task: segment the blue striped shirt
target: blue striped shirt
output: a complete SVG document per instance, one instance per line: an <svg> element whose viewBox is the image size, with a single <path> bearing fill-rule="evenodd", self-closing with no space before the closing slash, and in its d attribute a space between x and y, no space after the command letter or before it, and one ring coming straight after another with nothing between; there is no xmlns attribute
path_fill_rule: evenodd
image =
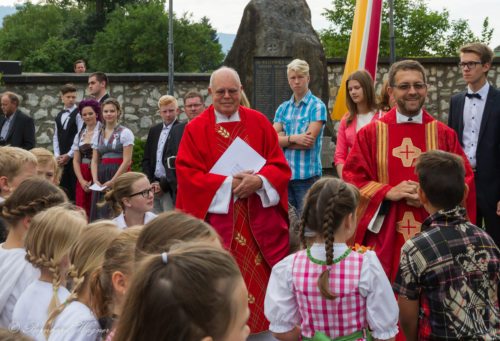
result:
<svg viewBox="0 0 500 341"><path fill-rule="evenodd" d="M310 122L321 121L326 122L327 117L325 104L309 90L296 106L293 94L291 99L281 104L278 108L275 115L274 122L282 124L286 136L305 133L309 126ZM302 150L286 148L284 150L285 156L292 171L292 180L303 179L307 179L316 176L322 176L322 171L321 158L322 138L324 127L324 123L314 145L311 149Z"/></svg>

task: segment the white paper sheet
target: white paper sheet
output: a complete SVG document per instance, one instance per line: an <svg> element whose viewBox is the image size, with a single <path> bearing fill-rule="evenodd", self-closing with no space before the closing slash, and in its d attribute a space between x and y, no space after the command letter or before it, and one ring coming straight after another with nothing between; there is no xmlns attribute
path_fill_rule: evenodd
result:
<svg viewBox="0 0 500 341"><path fill-rule="evenodd" d="M224 153L215 164L210 171L210 173L226 176L231 176L241 172L250 170L254 173L258 172L266 164L266 160L250 146L245 142L241 138L237 137Z"/></svg>
<svg viewBox="0 0 500 341"><path fill-rule="evenodd" d="M106 186L100 186L94 183L95 184L93 184L88 188L93 191L97 191L99 192L104 190L108 187Z"/></svg>

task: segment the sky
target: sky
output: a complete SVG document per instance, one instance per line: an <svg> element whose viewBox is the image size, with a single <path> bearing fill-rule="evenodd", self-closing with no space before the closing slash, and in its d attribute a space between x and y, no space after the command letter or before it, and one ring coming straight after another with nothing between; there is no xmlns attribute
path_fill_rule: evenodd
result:
<svg viewBox="0 0 500 341"><path fill-rule="evenodd" d="M198 19L206 15L216 30L221 33L236 33L245 7L249 0L173 0L173 4L174 12L178 14L189 12L193 14L194 19ZM500 12L500 0L427 0L426 3L430 9L440 11L446 8L449 11L451 20L455 20L460 18L467 19L472 30L476 35L480 35L483 21L486 16L490 15L490 24L495 30L490 47L494 48L500 45L500 20L497 19ZM329 22L321 15L325 8L330 8L332 0L306 0L311 10L312 20L313 27L317 30L325 29L329 26Z"/></svg>
<svg viewBox="0 0 500 341"><path fill-rule="evenodd" d="M196 20L206 15L219 33L236 33L245 7L250 0L173 0L174 13L181 14L185 12L190 12ZM483 20L486 16L490 15L490 24L495 30L490 47L494 48L500 45L500 19L492 17L500 15L500 0L427 0L426 2L429 8L435 10L442 10L446 8L449 11L451 19L467 19L471 28L476 35L480 35ZM311 10L313 27L317 30L326 29L329 25L328 21L321 15L325 8L330 8L332 0L306 0ZM10 6L14 4L24 2L24 0L0 0L0 5Z"/></svg>

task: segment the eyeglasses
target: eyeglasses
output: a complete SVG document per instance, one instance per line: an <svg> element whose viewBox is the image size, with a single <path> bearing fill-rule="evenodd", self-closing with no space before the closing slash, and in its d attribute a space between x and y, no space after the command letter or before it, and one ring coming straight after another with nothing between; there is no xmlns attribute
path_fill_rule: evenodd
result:
<svg viewBox="0 0 500 341"><path fill-rule="evenodd" d="M458 63L459 68L464 69L467 67L467 69L471 70L475 68L476 66L476 65L480 64L482 65L483 63L479 61L471 61L469 62L462 62Z"/></svg>
<svg viewBox="0 0 500 341"><path fill-rule="evenodd" d="M186 108L197 108L203 105L201 103L197 103L195 104L185 105Z"/></svg>
<svg viewBox="0 0 500 341"><path fill-rule="evenodd" d="M148 198L150 194L151 193L153 192L153 188L151 187L149 188L144 190L133 194L129 195L129 197L133 197L138 195L142 195L143 198Z"/></svg>
<svg viewBox="0 0 500 341"><path fill-rule="evenodd" d="M412 87L417 91L419 91L427 88L427 84L423 83L416 83L412 84L408 83L402 83L404 84L394 85L393 86L393 87L399 89L397 90L405 91L409 91L411 88Z"/></svg>
<svg viewBox="0 0 500 341"><path fill-rule="evenodd" d="M217 89L215 92L216 96L221 97L222 97L227 93L225 92L229 93L230 96L233 96L239 92L239 89L235 88L232 88L228 89Z"/></svg>

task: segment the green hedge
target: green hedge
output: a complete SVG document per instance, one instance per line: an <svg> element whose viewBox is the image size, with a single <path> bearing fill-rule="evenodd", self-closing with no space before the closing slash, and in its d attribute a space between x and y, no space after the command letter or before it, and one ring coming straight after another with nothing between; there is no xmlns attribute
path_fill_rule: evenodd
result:
<svg viewBox="0 0 500 341"><path fill-rule="evenodd" d="M142 172L142 160L144 153L144 148L146 141L138 138L135 138L134 143L132 159L132 165L131 167L132 171L141 172Z"/></svg>

